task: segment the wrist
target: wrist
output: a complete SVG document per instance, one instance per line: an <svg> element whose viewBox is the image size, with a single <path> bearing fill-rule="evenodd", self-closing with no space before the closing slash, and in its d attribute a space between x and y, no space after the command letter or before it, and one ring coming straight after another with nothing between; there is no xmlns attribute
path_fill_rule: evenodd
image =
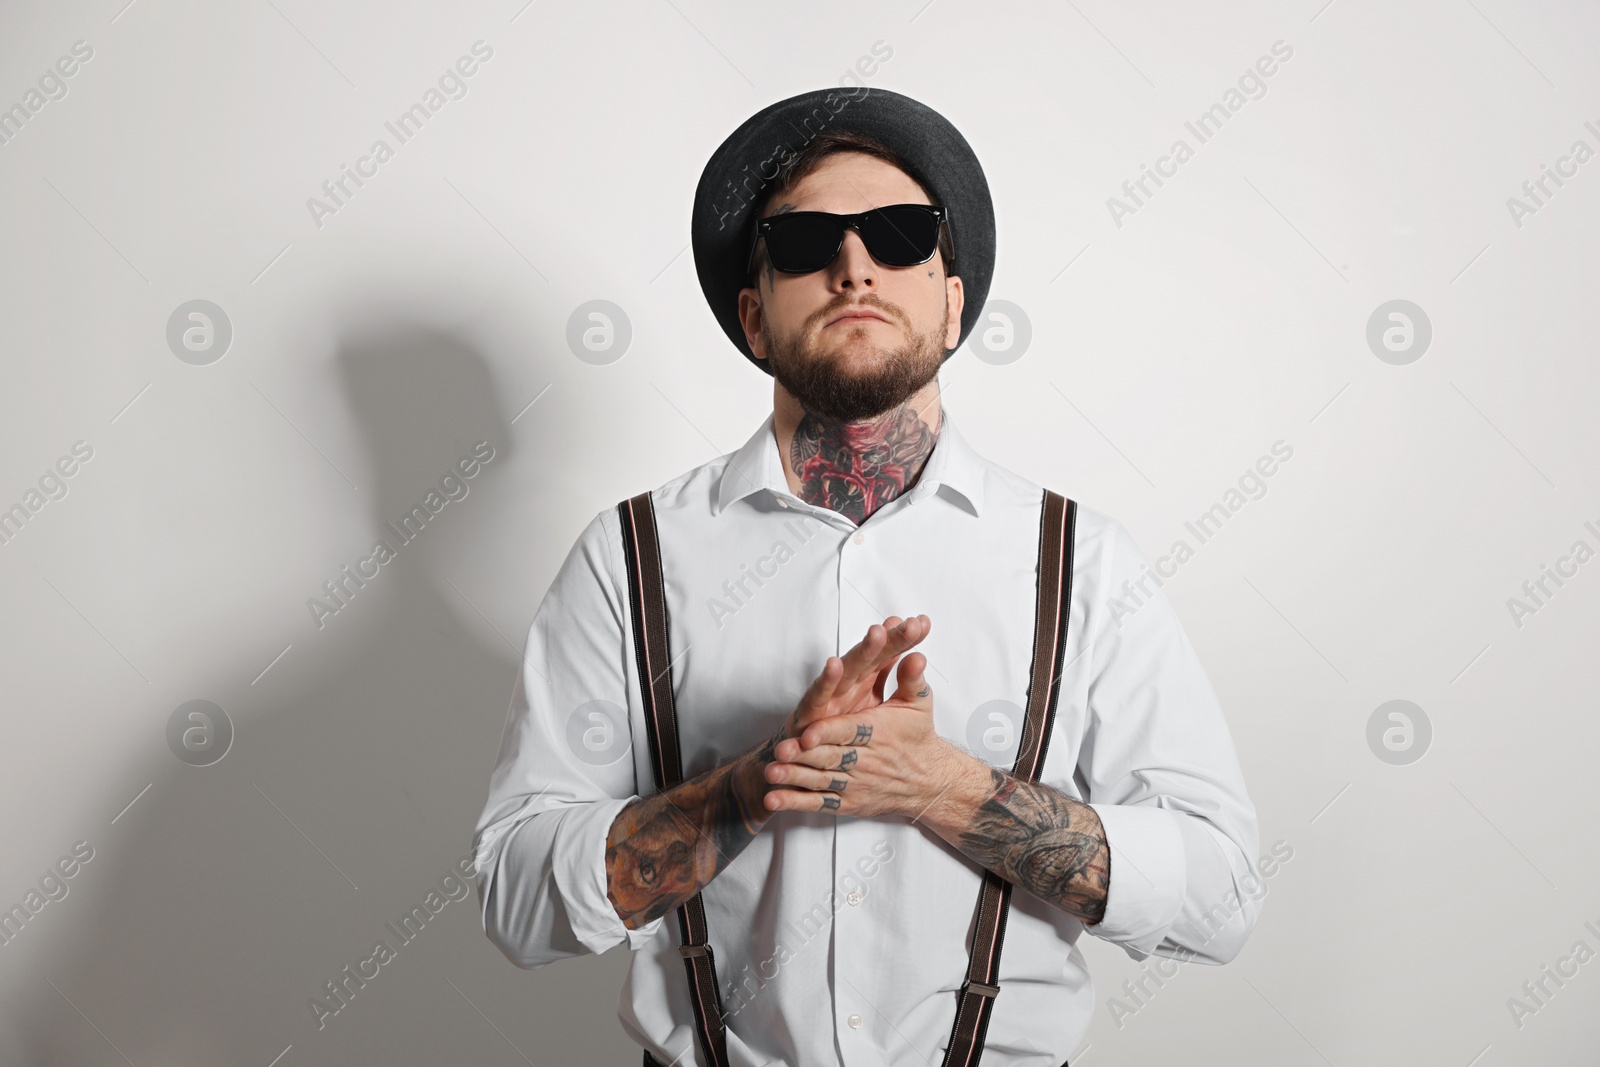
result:
<svg viewBox="0 0 1600 1067"><path fill-rule="evenodd" d="M941 738L939 742L943 750L940 758L929 761L930 775L920 800L921 814L913 813L914 821L922 822L943 836L959 832L969 825L978 809L993 791L993 776L989 765Z"/></svg>
<svg viewBox="0 0 1600 1067"><path fill-rule="evenodd" d="M764 796L773 787L765 779L765 768L772 760L772 742L768 742L745 754L736 764L733 771L733 788L745 810L747 820L753 825L760 826L774 813L768 810L764 803Z"/></svg>

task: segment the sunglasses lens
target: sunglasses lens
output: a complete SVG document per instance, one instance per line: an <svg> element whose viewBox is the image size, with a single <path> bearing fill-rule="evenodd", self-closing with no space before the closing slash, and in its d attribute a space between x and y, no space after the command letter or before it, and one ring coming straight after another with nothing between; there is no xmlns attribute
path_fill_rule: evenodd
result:
<svg viewBox="0 0 1600 1067"><path fill-rule="evenodd" d="M792 273L806 273L822 269L835 257L841 244L842 228L837 219L827 214L798 213L774 218L765 236L769 256L774 267L781 271Z"/></svg>
<svg viewBox="0 0 1600 1067"><path fill-rule="evenodd" d="M937 251L940 220L928 207L916 205L893 205L866 212L861 220L859 232L869 254L880 263L894 267L906 267L926 263ZM775 269L788 273L809 273L825 268L840 251L845 217L821 212L795 212L769 219L765 237L770 261Z"/></svg>
<svg viewBox="0 0 1600 1067"><path fill-rule="evenodd" d="M899 267L918 265L931 259L937 247L939 220L929 211L914 205L895 205L868 212L861 228L862 238L870 254L884 265Z"/></svg>

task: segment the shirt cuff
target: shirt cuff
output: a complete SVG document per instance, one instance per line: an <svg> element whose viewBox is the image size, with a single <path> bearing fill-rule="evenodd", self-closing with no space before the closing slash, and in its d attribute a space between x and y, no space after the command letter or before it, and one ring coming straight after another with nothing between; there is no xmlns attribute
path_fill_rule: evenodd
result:
<svg viewBox="0 0 1600 1067"><path fill-rule="evenodd" d="M1090 804L1102 822L1111 857L1107 905L1101 922L1085 928L1095 936L1121 945L1131 958L1139 961L1151 955L1181 911L1186 888L1185 845L1175 819L1185 817L1183 813L1150 806Z"/></svg>
<svg viewBox="0 0 1600 1067"><path fill-rule="evenodd" d="M605 856L610 828L618 813L637 797L599 801L571 807L564 812L554 838L552 852L553 875L572 930L580 943L591 952L599 954L626 940L630 949L638 949L658 932L665 916L659 916L638 929L630 930L623 924L608 895Z"/></svg>

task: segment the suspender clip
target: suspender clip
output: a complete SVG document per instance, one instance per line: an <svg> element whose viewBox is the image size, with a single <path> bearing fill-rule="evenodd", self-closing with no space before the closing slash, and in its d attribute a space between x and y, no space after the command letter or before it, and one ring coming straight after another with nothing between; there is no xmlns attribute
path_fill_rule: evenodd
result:
<svg viewBox="0 0 1600 1067"><path fill-rule="evenodd" d="M991 999L996 998L1001 988L997 984L993 985L969 981L966 984L966 990Z"/></svg>
<svg viewBox="0 0 1600 1067"><path fill-rule="evenodd" d="M680 955L685 959L696 957L705 956L709 954L709 945L683 945L679 947Z"/></svg>

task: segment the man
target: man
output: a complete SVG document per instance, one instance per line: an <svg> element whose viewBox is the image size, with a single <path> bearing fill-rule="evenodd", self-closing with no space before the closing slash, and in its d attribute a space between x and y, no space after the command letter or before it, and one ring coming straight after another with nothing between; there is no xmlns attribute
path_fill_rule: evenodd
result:
<svg viewBox="0 0 1600 1067"><path fill-rule="evenodd" d="M1128 583L1148 582L1141 551L1118 522L1080 507L1074 530L1068 636L1047 755L1037 783L1009 773L1030 678L1042 488L975 454L941 406L936 372L976 322L994 265L993 211L981 169L963 137L935 111L896 93L862 90L806 93L758 112L717 150L697 190L693 240L702 287L729 339L774 379L774 412L743 447L655 489L684 783L655 792L634 653L620 516L609 507L588 525L551 586L532 625L476 845L494 856L477 874L485 931L514 963L527 968L625 943L634 951L619 1018L652 1063L706 1064L671 910L700 893L714 954L729 1063L911 1067L945 1056L985 868L1015 886L982 1063L1056 1067L1082 1039L1094 1002L1078 938L1086 929L1142 960L1151 954L1223 964L1236 955L1256 922L1257 823L1217 701L1168 600L1153 587L1137 612L1114 619L1107 604Z"/></svg>

